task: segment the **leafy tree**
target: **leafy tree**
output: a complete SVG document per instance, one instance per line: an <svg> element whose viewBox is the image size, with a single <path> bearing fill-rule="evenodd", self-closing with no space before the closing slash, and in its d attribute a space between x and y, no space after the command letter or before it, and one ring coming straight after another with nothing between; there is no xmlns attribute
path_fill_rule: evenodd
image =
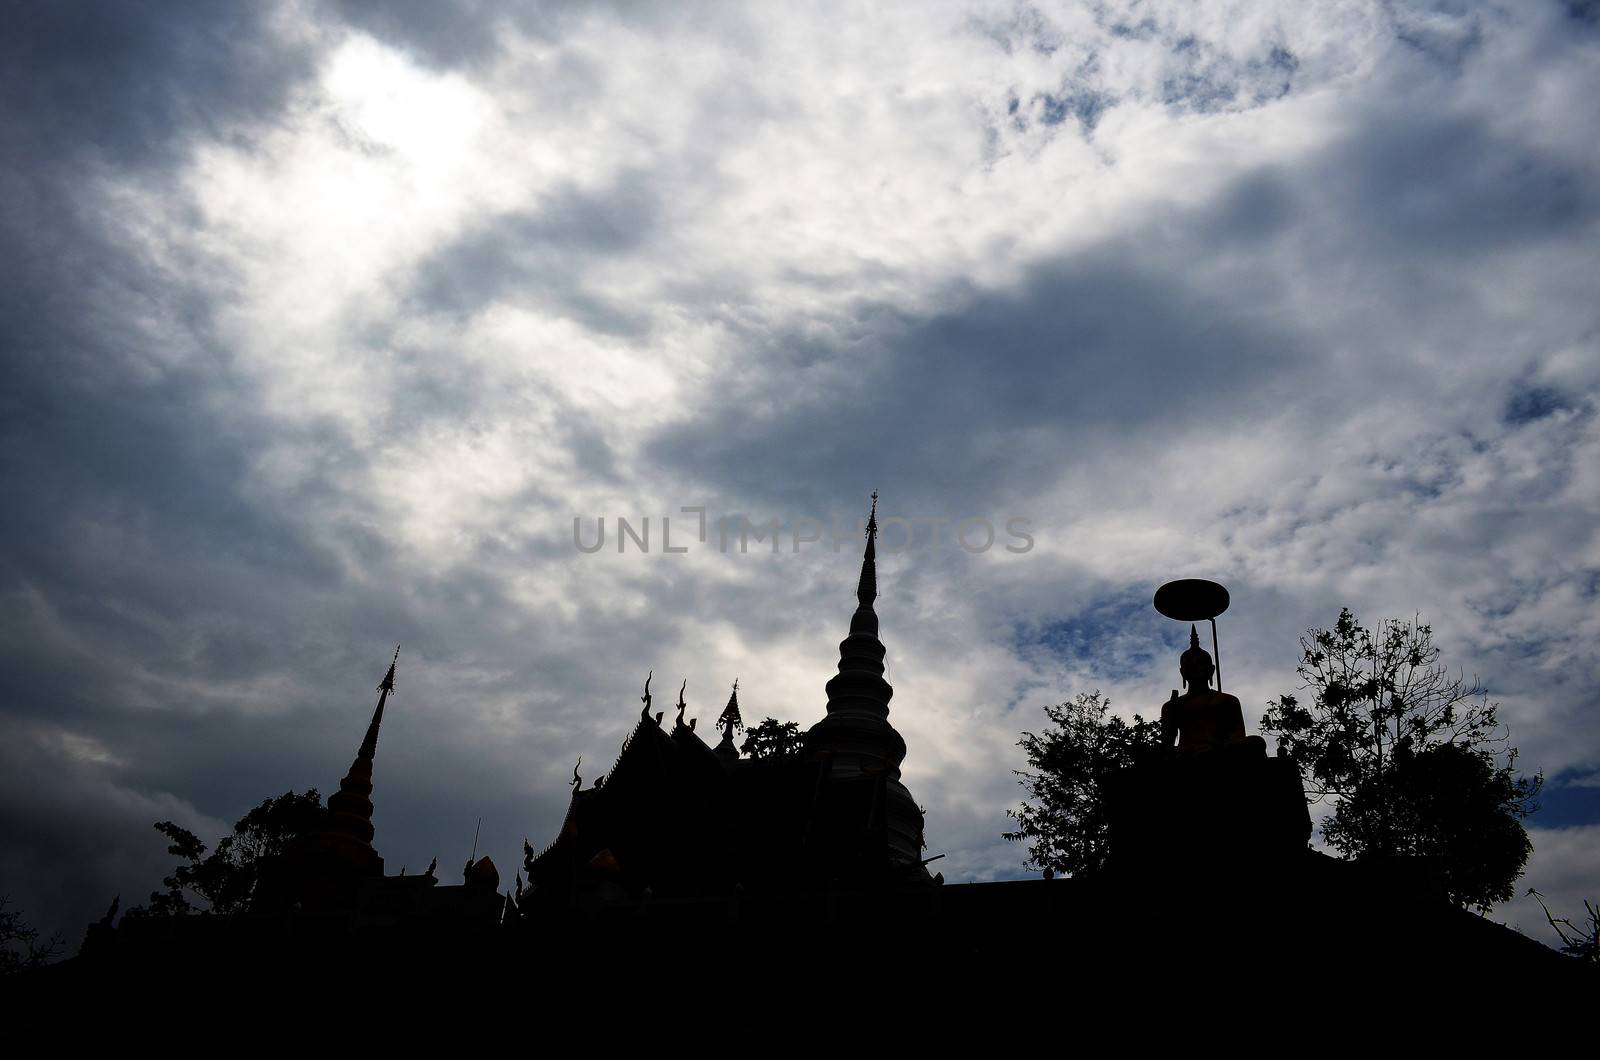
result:
<svg viewBox="0 0 1600 1060"><path fill-rule="evenodd" d="M167 820L153 826L171 840L168 851L183 861L162 881L168 890L152 892L148 906L129 909L127 916L176 916L196 912L190 894L205 902L206 911L226 914L246 911L263 863L284 852L295 837L316 828L325 812L317 789L311 789L300 795L292 791L264 801L247 813L208 855L206 845L191 832Z"/></svg>
<svg viewBox="0 0 1600 1060"><path fill-rule="evenodd" d="M746 728L746 737L740 751L747 757L757 759L771 756L797 754L802 750L803 733L796 722L779 722L770 716L755 726Z"/></svg>
<svg viewBox="0 0 1600 1060"><path fill-rule="evenodd" d="M1324 821L1323 836L1332 848L1351 858L1414 856L1428 859L1441 874L1447 893L1456 903L1481 909L1510 898L1532 848L1521 820L1533 811L1542 777L1524 778L1515 772L1515 754L1483 687L1443 667L1428 624L1387 619L1372 630L1362 626L1346 607L1332 629L1311 630L1301 639L1302 659L1297 669L1308 697L1285 694L1270 703L1260 725L1300 767L1311 800L1333 800L1333 813Z"/></svg>
<svg viewBox="0 0 1600 1060"><path fill-rule="evenodd" d="M30 926L22 917L22 910L9 910L10 896L0 896L0 977L42 966L58 954L62 949L63 941L59 935L53 935L42 944L38 943L38 930Z"/></svg>
<svg viewBox="0 0 1600 1060"><path fill-rule="evenodd" d="M1023 732L1019 745L1026 752L1031 771L1015 771L1030 800L1007 814L1018 822L1017 830L1004 833L1005 839L1029 842L1028 867L1051 874L1090 875L1103 869L1107 858L1109 832L1103 781L1108 774L1135 764L1141 757L1160 751L1160 723L1135 715L1131 723L1109 713L1109 704L1098 691L1079 693L1072 701L1044 708L1053 727L1042 734Z"/></svg>

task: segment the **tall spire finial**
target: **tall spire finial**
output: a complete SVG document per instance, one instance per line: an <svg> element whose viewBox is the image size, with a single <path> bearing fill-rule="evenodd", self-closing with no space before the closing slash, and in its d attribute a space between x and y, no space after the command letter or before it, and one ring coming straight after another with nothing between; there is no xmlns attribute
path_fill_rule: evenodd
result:
<svg viewBox="0 0 1600 1060"><path fill-rule="evenodd" d="M872 506L866 530L866 544L857 595L860 608L870 610L874 599L877 595L875 569L875 539L878 533L878 527L876 523L876 508L878 497L878 490L872 492Z"/></svg>
<svg viewBox="0 0 1600 1060"><path fill-rule="evenodd" d="M363 759L367 761L369 774L372 760L375 756L376 745L387 698L393 692L398 656L401 647L397 645L389 667L376 689L380 692L379 700L365 736L358 752L358 760Z"/></svg>
<svg viewBox="0 0 1600 1060"><path fill-rule="evenodd" d="M380 691L392 691L394 686L395 671L401 645L397 645L389 668L386 674L376 689Z"/></svg>
<svg viewBox="0 0 1600 1060"><path fill-rule="evenodd" d="M370 851L365 857L376 857L369 849L374 833L372 822L373 807L371 800L373 767L379 733L387 700L393 691L399 651L398 644L387 671L377 687L380 695L366 733L353 762L344 778L340 781L339 790L329 796L326 830L352 838ZM381 873L381 858L377 862Z"/></svg>

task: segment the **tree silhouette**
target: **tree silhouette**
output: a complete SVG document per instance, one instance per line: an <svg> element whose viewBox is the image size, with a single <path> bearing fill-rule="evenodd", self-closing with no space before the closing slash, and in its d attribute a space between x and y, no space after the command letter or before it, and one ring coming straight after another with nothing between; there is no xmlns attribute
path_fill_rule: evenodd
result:
<svg viewBox="0 0 1600 1060"><path fill-rule="evenodd" d="M7 975L40 967L58 954L62 950L63 941L59 935L53 935L42 944L38 942L38 930L30 926L22 917L22 910L11 910L9 896L0 896L0 975Z"/></svg>
<svg viewBox="0 0 1600 1060"><path fill-rule="evenodd" d="M1585 962L1600 962L1600 904L1587 899L1583 901L1587 924L1575 925L1569 917L1556 918L1544 902L1544 896L1531 887L1526 894L1537 899L1549 923L1562 942L1561 951Z"/></svg>
<svg viewBox="0 0 1600 1060"><path fill-rule="evenodd" d="M1442 666L1430 625L1389 619L1368 630L1345 608L1332 629L1311 630L1301 640L1302 658L1297 670L1310 694L1305 702L1289 693L1270 703L1261 723L1263 731L1276 735L1278 748L1298 763L1312 801L1332 799L1335 808L1322 827L1325 840L1346 858L1421 857L1437 870L1452 901L1482 910L1509 897L1532 849L1521 820L1533 811L1542 777L1519 777L1514 768L1516 756L1483 687Z"/></svg>
<svg viewBox="0 0 1600 1060"><path fill-rule="evenodd" d="M793 722L778 722L775 718L768 717L755 726L746 728L746 737L740 751L748 758L758 759L776 755L798 754L802 748L803 735L798 724Z"/></svg>
<svg viewBox="0 0 1600 1060"><path fill-rule="evenodd" d="M191 832L167 820L153 826L171 840L168 852L183 860L162 882L168 890L152 892L148 905L127 910L130 917L185 915L197 911L189 896L193 894L205 903L205 912L234 913L246 911L263 863L283 852L292 839L318 826L325 812L318 790L311 789L302 794L291 792L265 800L242 817L208 855L206 845Z"/></svg>
<svg viewBox="0 0 1600 1060"><path fill-rule="evenodd" d="M1079 693L1072 701L1044 708L1052 727L1040 734L1024 731L1018 745L1026 752L1031 771L1015 771L1030 800L1007 814L1018 822L1017 830L1003 833L1005 839L1029 843L1027 866L1047 874L1090 875L1103 869L1109 852L1109 831L1103 779L1112 772L1135 764L1142 756L1160 751L1160 723L1135 715L1131 723L1109 713L1109 704L1098 691Z"/></svg>

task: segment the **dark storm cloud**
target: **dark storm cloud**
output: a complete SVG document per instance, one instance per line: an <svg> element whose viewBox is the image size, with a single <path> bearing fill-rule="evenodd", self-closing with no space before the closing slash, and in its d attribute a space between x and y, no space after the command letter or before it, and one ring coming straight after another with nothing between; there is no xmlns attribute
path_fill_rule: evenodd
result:
<svg viewBox="0 0 1600 1060"><path fill-rule="evenodd" d="M896 497L910 501L952 494L980 507L1014 500L1062 464L1100 446L1108 427L1140 425L1153 438L1174 436L1224 394L1244 417L1275 375L1293 367L1295 342L1289 335L1263 333L1221 306L1203 304L1174 277L1140 269L1125 246L1085 253L1033 271L1016 292L950 292L957 307L928 319L908 320L870 308L864 313L864 333L829 351L809 354L798 375L754 377L711 397L717 403L702 416L672 427L651 442L648 452L676 473L701 476L740 496L770 498L780 483L863 481L893 483Z"/></svg>
<svg viewBox="0 0 1600 1060"><path fill-rule="evenodd" d="M1182 436L1222 410L1236 427L1261 419L1314 390L1347 386L1322 360L1328 336L1301 334L1293 320L1266 322L1259 310L1286 276L1275 269L1271 247L1284 238L1310 242L1288 262L1304 279L1360 260L1366 278L1395 315L1460 297L1458 270L1427 273L1424 263L1492 255L1539 242L1570 241L1600 214L1596 177L1527 144L1494 133L1483 118L1417 113L1380 114L1291 172L1274 166L1244 173L1203 207L1159 216L1151 227L1034 268L1013 292L967 292L956 286L941 301L952 308L916 320L874 305L834 332L763 338L795 360L793 373L742 379L716 395L707 415L667 428L648 449L666 468L709 478L741 496L767 496L775 483L859 478L864 465L874 482L893 482L900 497L955 493L981 504L1017 498L1063 463L1121 444L1149 444ZM1370 367L1381 376L1398 370L1374 350ZM1247 262L1245 269L1217 284L1218 272ZM1335 408L1306 407L1311 423Z"/></svg>
<svg viewBox="0 0 1600 1060"><path fill-rule="evenodd" d="M475 230L433 254L417 270L411 297L420 309L465 315L503 301L534 305L573 319L598 333L637 337L644 330L649 307L621 305L595 294L584 282L586 268L638 250L653 236L662 208L650 173L628 169L597 189L562 186L545 195L535 209L515 216L490 218Z"/></svg>
<svg viewBox="0 0 1600 1060"><path fill-rule="evenodd" d="M1387 263L1398 257L1436 257L1455 254L1504 253L1531 242L1571 237L1600 212L1600 193L1593 172L1494 130L1485 115L1443 115L1418 111L1384 116L1332 158L1324 187L1326 208L1349 221L1374 263Z"/></svg>
<svg viewBox="0 0 1600 1060"><path fill-rule="evenodd" d="M233 711L236 688L285 676L286 657L337 670L348 630L320 641L305 614L321 612L321 630L367 624L383 597L341 601L342 567L287 514L247 494L242 476L266 439L266 426L242 405L215 400L232 388L211 331L211 304L167 275L122 236L92 184L107 172L165 174L197 137L229 139L279 110L313 56L274 47L264 4L8 4L0 37L6 104L0 118L0 232L9 252L0 259L0 347L6 384L0 397L0 484L7 514L0 524L0 590L6 602L0 681L8 754L0 884L43 930L80 931L84 916L122 890L126 906L157 885L167 857L150 823L164 816L210 830L196 802L232 815L253 800L239 792L276 792L310 744L356 725L307 726L294 738ZM75 757L69 749L86 739L115 749L115 764ZM284 752L272 771L260 756L262 748Z"/></svg>
<svg viewBox="0 0 1600 1060"><path fill-rule="evenodd" d="M65 955L76 953L87 918L98 915L120 893L124 908L143 899L171 867L162 838L151 826L160 819L211 833L216 825L181 800L166 794L146 794L127 782L117 761L103 759L95 748L63 741L50 731L0 717L0 838L0 891L41 935L61 932Z"/></svg>
<svg viewBox="0 0 1600 1060"><path fill-rule="evenodd" d="M0 61L6 105L0 128L13 161L36 169L66 162L85 163L98 157L119 165L146 164L167 157L186 137L203 133L227 136L236 122L275 113L291 86L307 72L308 55L272 48L265 26L272 10L265 4L219 4L196 0L102 3L68 1L60 3L9 4L0 19Z"/></svg>
<svg viewBox="0 0 1600 1060"><path fill-rule="evenodd" d="M499 46L496 18L488 17L487 5L469 0L331 0L329 7L348 24L406 51L433 65L446 67L467 66L491 59ZM557 14L571 5L532 5L535 11L550 9ZM538 26L544 19L533 16L528 22Z"/></svg>
<svg viewBox="0 0 1600 1060"><path fill-rule="evenodd" d="M302 63L265 53L255 7L61 4L8 7L1 47L7 49L6 163L0 229L11 252L0 259L0 327L6 384L0 403L0 485L9 501L0 532L0 578L15 602L0 684L7 713L45 715L65 724L115 713L131 660L168 654L170 625L196 612L230 613L254 593L239 591L251 580L338 580L331 559L239 492L240 471L261 439L261 425L245 417L223 421L208 400L217 379L205 372L158 367L209 341L206 305L162 278L139 253L109 233L115 223L85 190L104 165L161 168L191 135L214 134L278 105ZM219 679L247 678L261 666L248 634L240 644L221 622L187 654L194 668ZM74 633L50 640L51 623Z"/></svg>

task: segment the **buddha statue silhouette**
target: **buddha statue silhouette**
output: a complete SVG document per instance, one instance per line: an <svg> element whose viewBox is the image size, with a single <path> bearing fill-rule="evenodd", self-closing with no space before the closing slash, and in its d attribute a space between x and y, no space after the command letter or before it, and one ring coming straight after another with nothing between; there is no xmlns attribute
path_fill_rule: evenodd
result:
<svg viewBox="0 0 1600 1060"><path fill-rule="evenodd" d="M1162 747L1172 749L1176 740L1176 755L1187 758L1225 752L1229 757L1238 754L1265 756L1265 741L1259 736L1248 736L1245 731L1240 702L1236 697L1210 688L1214 667L1210 653L1201 648L1196 627L1191 625L1190 647L1180 656L1180 671L1186 691L1181 696L1176 689L1161 711L1161 729Z"/></svg>

